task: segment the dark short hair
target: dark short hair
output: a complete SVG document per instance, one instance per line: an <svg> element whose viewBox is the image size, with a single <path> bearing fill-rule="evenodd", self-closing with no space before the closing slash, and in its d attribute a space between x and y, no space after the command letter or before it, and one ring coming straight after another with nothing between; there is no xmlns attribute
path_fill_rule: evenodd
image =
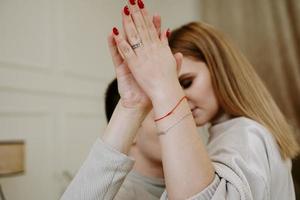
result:
<svg viewBox="0 0 300 200"><path fill-rule="evenodd" d="M112 80L108 86L105 93L105 109L107 122L109 122L110 119L117 105L120 98L120 93L119 95L118 88L117 80L116 78Z"/></svg>

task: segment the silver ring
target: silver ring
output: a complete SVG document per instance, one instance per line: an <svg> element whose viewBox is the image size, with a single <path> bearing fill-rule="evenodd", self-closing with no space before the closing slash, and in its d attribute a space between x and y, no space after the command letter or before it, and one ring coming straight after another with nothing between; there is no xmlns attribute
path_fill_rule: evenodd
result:
<svg viewBox="0 0 300 200"><path fill-rule="evenodd" d="M143 44L141 41L137 43L132 45L131 46L133 50L137 48L142 46Z"/></svg>

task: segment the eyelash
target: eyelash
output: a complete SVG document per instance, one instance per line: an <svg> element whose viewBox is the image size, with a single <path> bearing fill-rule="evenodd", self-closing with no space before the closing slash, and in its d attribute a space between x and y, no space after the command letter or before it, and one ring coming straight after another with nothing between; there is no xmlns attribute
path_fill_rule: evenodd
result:
<svg viewBox="0 0 300 200"><path fill-rule="evenodd" d="M192 80L184 80L180 82L180 85L183 86L181 87L185 89L191 86L192 82ZM186 83L188 84L185 84Z"/></svg>

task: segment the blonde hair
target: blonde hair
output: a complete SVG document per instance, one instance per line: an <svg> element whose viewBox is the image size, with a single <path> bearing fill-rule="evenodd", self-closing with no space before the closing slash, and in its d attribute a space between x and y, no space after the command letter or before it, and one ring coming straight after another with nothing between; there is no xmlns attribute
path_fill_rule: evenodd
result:
<svg viewBox="0 0 300 200"><path fill-rule="evenodd" d="M185 56L205 62L210 72L214 91L221 106L225 112L233 116L244 116L254 120L266 127L273 135L279 146L280 153L283 159L289 158L294 159L299 152L299 145L295 134L292 128L288 123L285 118L261 80L250 63L223 35L210 25L202 23L192 22L173 31L169 39L169 43L173 53L180 52Z"/></svg>

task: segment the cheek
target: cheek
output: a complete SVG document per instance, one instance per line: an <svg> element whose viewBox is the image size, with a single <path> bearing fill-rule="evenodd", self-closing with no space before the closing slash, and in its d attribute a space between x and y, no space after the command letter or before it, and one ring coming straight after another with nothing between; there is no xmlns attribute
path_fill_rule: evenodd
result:
<svg viewBox="0 0 300 200"><path fill-rule="evenodd" d="M138 141L138 145L142 148L144 148L146 146L151 146L157 144L159 144L159 139L157 135L157 129L154 122L148 121L144 123L139 132Z"/></svg>
<svg viewBox="0 0 300 200"><path fill-rule="evenodd" d="M217 113L219 109L219 104L218 102L212 86L210 82L210 79L206 80L204 78L202 79L197 81L192 89L194 90L191 92L193 96L192 100L196 107L198 107L199 111L199 115L198 115L196 120L197 124L204 124L210 121Z"/></svg>
<svg viewBox="0 0 300 200"><path fill-rule="evenodd" d="M212 118L216 113L217 115L217 113L219 109L219 104L215 95L213 91L212 91L208 98L208 107L211 114L210 113L211 117Z"/></svg>
<svg viewBox="0 0 300 200"><path fill-rule="evenodd" d="M212 86L210 83L210 82L206 77L202 76L202 77L197 78L193 84L189 92L192 97L191 100L193 100L195 104L199 107L201 107L205 105L215 98L213 97L215 97Z"/></svg>
<svg viewBox="0 0 300 200"><path fill-rule="evenodd" d="M215 94L212 88L210 89L206 89L204 93L203 94L202 99L201 99L203 103L202 107L206 110L207 114L211 116L212 115L216 114L217 110L218 112L219 105Z"/></svg>
<svg viewBox="0 0 300 200"><path fill-rule="evenodd" d="M157 161L161 161L161 149L158 136L157 135L157 130L155 125L154 122L152 123L144 124L142 128L140 129L139 134L137 138L137 145L139 149L143 154L145 156L149 158L157 160Z"/></svg>
<svg viewBox="0 0 300 200"><path fill-rule="evenodd" d="M212 115L214 115L218 112L219 108L219 104L215 93L213 87L211 83L211 81L209 78L209 84L207 84L207 91L206 89L207 96L209 107L211 111Z"/></svg>

